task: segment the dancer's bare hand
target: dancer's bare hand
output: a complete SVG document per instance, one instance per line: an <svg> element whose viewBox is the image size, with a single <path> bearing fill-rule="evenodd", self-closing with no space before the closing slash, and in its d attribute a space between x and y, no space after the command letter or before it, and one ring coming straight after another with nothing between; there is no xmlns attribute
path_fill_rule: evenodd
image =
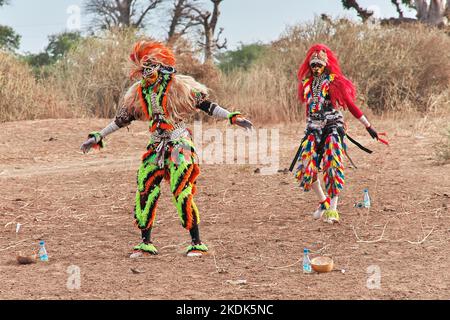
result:
<svg viewBox="0 0 450 320"><path fill-rule="evenodd" d="M84 154L88 153L93 146L97 143L95 137L92 137L88 139L81 145L80 149L83 151Z"/></svg>
<svg viewBox="0 0 450 320"><path fill-rule="evenodd" d="M236 120L236 125L240 126L241 127L246 129L247 130L251 130L253 129L253 125L252 122L247 119L242 117L238 117Z"/></svg>

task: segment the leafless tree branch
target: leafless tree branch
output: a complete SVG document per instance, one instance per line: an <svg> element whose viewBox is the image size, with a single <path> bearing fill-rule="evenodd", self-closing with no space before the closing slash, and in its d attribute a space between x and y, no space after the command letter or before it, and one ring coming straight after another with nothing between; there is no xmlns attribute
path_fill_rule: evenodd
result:
<svg viewBox="0 0 450 320"><path fill-rule="evenodd" d="M363 21L367 21L372 15L373 17L374 12L370 11L367 10L361 7L356 0L342 0L342 5L343 3L344 8L349 9L353 9L357 12L358 16L362 18Z"/></svg>
<svg viewBox="0 0 450 320"><path fill-rule="evenodd" d="M391 0L391 3L395 6L397 11L399 15L399 17L400 19L404 17L403 10L402 12L401 6L399 0Z"/></svg>
<svg viewBox="0 0 450 320"><path fill-rule="evenodd" d="M196 19L195 13L199 4L196 0L174 0L171 12L171 18L168 32L167 41L171 42L175 39L186 34L188 30L200 25L202 23Z"/></svg>
<svg viewBox="0 0 450 320"><path fill-rule="evenodd" d="M199 41L200 48L203 48L205 59L205 63L210 63L213 59L213 53L217 50L226 48L227 41L226 39L219 45L220 37L223 31L223 28L220 29L216 35L216 30L218 21L220 14L219 6L223 0L210 0L213 4L213 12L203 10L198 7L192 7L193 20L200 24L202 27L201 33L202 41Z"/></svg>
<svg viewBox="0 0 450 320"><path fill-rule="evenodd" d="M142 26L141 25L144 19L147 15L149 11L154 9L164 0L151 0L149 4L141 13L138 19L134 24L134 26L138 28Z"/></svg>
<svg viewBox="0 0 450 320"><path fill-rule="evenodd" d="M139 28L144 27L145 19L149 13L166 0L90 0L86 0L84 5L86 12L94 16L92 23L93 27L102 29L116 27L122 28L125 27L134 27Z"/></svg>

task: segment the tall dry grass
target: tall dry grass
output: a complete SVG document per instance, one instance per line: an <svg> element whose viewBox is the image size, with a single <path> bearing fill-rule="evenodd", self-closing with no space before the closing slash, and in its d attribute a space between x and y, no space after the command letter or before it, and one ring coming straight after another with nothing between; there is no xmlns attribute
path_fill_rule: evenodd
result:
<svg viewBox="0 0 450 320"><path fill-rule="evenodd" d="M35 119L69 117L72 115L70 111L66 106L63 101L60 100L55 92L43 84L35 79L31 68L27 65L8 53L0 52L0 122Z"/></svg>
<svg viewBox="0 0 450 320"><path fill-rule="evenodd" d="M48 81L61 91L71 107L79 117L96 117L109 118L114 116L122 101L123 95L132 83L129 77L130 63L129 56L135 42L146 37L146 36L132 29L128 30L106 32L100 37L93 37L85 39L73 50L69 53L50 70L51 75ZM181 39L171 45L177 57L177 70L182 73L192 75L200 81L217 79L217 68L210 66L204 66L195 56L195 51L188 42Z"/></svg>
<svg viewBox="0 0 450 320"><path fill-rule="evenodd" d="M217 66L201 64L197 53L190 43L181 39L172 45L177 57L177 68L180 73L191 75L211 88L213 99L233 110L240 110L257 123L297 121L304 118L304 107L297 101L297 70L309 47L315 43L325 43L339 55L344 73L355 82L358 89L358 103L365 112L370 110L375 113L422 112L437 114L450 111L450 37L442 31L419 25L410 25L399 27L380 27L342 22L326 22L319 20L312 23L290 27L285 32L249 70L236 70L229 74L221 74ZM124 93L130 84L128 73L129 54L134 42L146 36L132 30L108 32L98 37L88 37L56 64L49 69L45 80L39 82L34 79L30 69L8 54L0 54L0 121L56 117L95 117L110 118L114 116Z"/></svg>
<svg viewBox="0 0 450 320"><path fill-rule="evenodd" d="M300 106L297 100L297 82L296 73L310 46L315 43L324 43L337 53L344 73L353 80L358 89L358 101L364 111L369 109L378 114L395 111L408 112L448 112L450 108L450 38L442 31L419 25L413 25L401 27L383 27L354 24L348 22L328 23L318 20L313 23L290 27L278 41L274 42L268 53L247 72L241 71L221 75L221 82L225 93L222 97L228 104L238 106L254 119L261 121L296 121L304 117L304 108Z"/></svg>
<svg viewBox="0 0 450 320"><path fill-rule="evenodd" d="M123 94L130 84L127 72L127 59L130 53L130 49L139 36L132 30L107 33L97 37L89 37L82 40L78 46L66 54L64 58L56 63L50 70L48 81L51 85L59 90L67 101L70 108L78 117L97 117L108 118L114 116Z"/></svg>
<svg viewBox="0 0 450 320"><path fill-rule="evenodd" d="M440 138L434 145L434 150L435 156L437 160L440 164L445 164L450 163L450 125L448 125L445 132L443 130L440 134Z"/></svg>

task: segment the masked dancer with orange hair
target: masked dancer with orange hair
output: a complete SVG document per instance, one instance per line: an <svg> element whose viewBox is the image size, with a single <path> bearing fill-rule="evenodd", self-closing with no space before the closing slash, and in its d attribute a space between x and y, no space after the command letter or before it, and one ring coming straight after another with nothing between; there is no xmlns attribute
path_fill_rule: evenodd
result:
<svg viewBox="0 0 450 320"><path fill-rule="evenodd" d="M122 105L113 121L100 132L92 132L81 146L81 150L85 153L92 148L101 148L105 137L123 127L127 126L134 120L149 121L150 141L142 158L142 163L137 173L137 190L134 211L135 221L142 234L142 242L134 248L135 253L157 254L158 252L151 240L151 232L155 219L158 200L160 196L160 184L164 178L169 181L174 203L183 227L189 230L192 242L187 249L187 256L197 256L206 253L209 249L201 241L199 231L200 215L193 198L196 192L196 181L200 172L195 149L190 132L183 120L188 114L197 110L201 110L218 119L228 119L230 123L250 130L253 124L238 112L231 112L208 100L208 88L188 76L177 74L175 67L175 57L170 49L158 42L142 40L136 43L130 57L132 62L131 78L137 80L125 94Z"/></svg>
<svg viewBox="0 0 450 320"><path fill-rule="evenodd" d="M342 74L337 57L328 47L322 44L318 44L311 47L305 60L300 67L298 72L299 88L299 99L306 104L306 114L307 124L304 137L290 168L291 172L296 167L295 175L304 191L314 190L320 201L318 208L313 214L314 219L324 218L327 223L334 223L339 222L340 217L337 207L339 195L343 188L345 180L344 172L343 157L346 153L346 145L344 140L345 136L365 151L371 153L368 149L362 146L346 134L343 115L340 109L346 109L364 125L371 137L387 144L380 136L373 127L360 109L355 105L356 93L354 84ZM326 193L323 192L318 176L319 170L322 170Z"/></svg>

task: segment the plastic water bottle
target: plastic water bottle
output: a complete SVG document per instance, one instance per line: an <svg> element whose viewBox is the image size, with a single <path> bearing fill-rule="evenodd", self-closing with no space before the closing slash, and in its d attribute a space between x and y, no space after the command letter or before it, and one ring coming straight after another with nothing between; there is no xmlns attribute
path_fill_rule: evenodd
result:
<svg viewBox="0 0 450 320"><path fill-rule="evenodd" d="M368 189L365 189L364 192L364 207L366 208L370 208L371 204L369 193Z"/></svg>
<svg viewBox="0 0 450 320"><path fill-rule="evenodd" d="M40 241L39 244L40 246L38 254L40 261L44 261L47 262L48 260L48 255L45 247L45 243L44 241Z"/></svg>
<svg viewBox="0 0 450 320"><path fill-rule="evenodd" d="M309 249L305 248L304 250L303 263L303 273L312 273L311 261L309 257Z"/></svg>

